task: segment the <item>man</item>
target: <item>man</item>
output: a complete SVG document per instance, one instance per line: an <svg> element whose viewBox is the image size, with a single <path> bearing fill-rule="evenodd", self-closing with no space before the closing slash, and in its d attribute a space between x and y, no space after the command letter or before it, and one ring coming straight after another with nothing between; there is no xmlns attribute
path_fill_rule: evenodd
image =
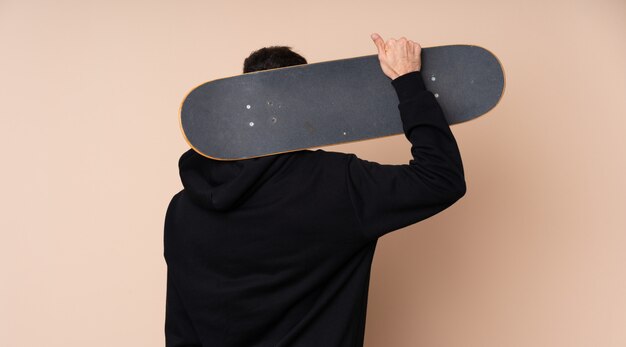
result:
<svg viewBox="0 0 626 347"><path fill-rule="evenodd" d="M433 94L425 89L420 72L420 45L404 38L385 42L378 34L372 34L382 70L389 77L398 97L400 113L406 138L411 142L412 159L405 165L385 165L361 159L354 154L314 150L304 150L237 161L217 161L201 156L191 149L181 156L179 166L183 189L172 198L166 213L164 237L164 256L168 267L165 331L167 347L198 346L254 346L258 347L313 346L319 347L362 346L365 326L370 269L378 237L423 220L447 208L463 196L466 190L462 161L455 139ZM251 54L244 62L244 72L306 63L305 59L285 46L264 48Z"/></svg>

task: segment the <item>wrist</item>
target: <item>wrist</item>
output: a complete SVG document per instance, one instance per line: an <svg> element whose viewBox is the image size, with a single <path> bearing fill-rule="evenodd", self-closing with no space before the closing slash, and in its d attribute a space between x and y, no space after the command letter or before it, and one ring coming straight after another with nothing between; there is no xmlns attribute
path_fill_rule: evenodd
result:
<svg viewBox="0 0 626 347"><path fill-rule="evenodd" d="M396 72L395 77L391 80L394 80L399 77L403 76L412 72L420 72L420 69L416 69L418 70L414 70L404 71Z"/></svg>

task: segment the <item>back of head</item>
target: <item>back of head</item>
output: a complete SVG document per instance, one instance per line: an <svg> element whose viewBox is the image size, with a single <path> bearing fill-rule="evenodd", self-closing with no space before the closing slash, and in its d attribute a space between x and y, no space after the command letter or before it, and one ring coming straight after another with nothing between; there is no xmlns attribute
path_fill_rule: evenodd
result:
<svg viewBox="0 0 626 347"><path fill-rule="evenodd" d="M291 47L287 46L271 46L262 48L253 52L244 60L243 71L245 73L264 70L296 65L307 64L307 62L305 58L291 50Z"/></svg>

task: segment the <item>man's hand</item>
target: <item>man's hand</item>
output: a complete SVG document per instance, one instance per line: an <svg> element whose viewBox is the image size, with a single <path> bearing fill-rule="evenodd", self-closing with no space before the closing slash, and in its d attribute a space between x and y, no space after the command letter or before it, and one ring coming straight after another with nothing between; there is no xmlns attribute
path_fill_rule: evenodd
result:
<svg viewBox="0 0 626 347"><path fill-rule="evenodd" d="M380 64L383 71L389 78L393 79L410 72L421 70L421 46L415 42L402 37L398 41L392 38L385 42L379 34L373 33L371 37L377 47Z"/></svg>

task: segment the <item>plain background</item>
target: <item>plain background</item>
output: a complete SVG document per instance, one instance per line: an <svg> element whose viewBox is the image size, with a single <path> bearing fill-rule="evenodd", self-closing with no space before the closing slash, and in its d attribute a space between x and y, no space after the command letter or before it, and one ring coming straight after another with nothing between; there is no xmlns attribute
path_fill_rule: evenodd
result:
<svg viewBox="0 0 626 347"><path fill-rule="evenodd" d="M0 346L163 346L166 272L162 244L164 214L170 197L182 188L178 176L177 159L188 147L179 129L178 112L185 93L200 83L241 73L243 59L255 49L274 44L290 45L311 63L374 54L370 33L379 32L384 39L405 37L420 42L423 47L462 43L480 45L493 51L506 67L506 92L500 104L484 117L452 127L462 153L468 186L467 195L451 208L430 219L385 236L379 242L372 272L365 346L606 347L626 346L626 197L626 140L626 3L620 0L518 1L324 1L0 1L0 89L2 172L0 267ZM402 135L323 148L354 153L363 158L389 164L408 163L410 144Z"/></svg>

